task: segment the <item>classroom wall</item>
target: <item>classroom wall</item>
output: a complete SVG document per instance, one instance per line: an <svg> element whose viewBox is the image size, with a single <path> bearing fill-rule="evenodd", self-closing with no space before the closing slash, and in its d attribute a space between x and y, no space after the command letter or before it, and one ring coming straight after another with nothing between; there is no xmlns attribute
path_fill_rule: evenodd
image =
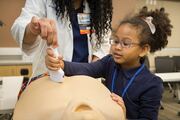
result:
<svg viewBox="0 0 180 120"><path fill-rule="evenodd" d="M0 0L0 23L1 21L0 30L0 47L18 47L18 45L11 35L10 30L11 27L16 17L20 14L21 8L24 4L25 0Z"/></svg>
<svg viewBox="0 0 180 120"><path fill-rule="evenodd" d="M116 29L120 22L124 17L128 15L133 14L136 7L136 1L138 0L112 0L113 2L113 13L112 28L115 29ZM132 4L129 4L130 3Z"/></svg>

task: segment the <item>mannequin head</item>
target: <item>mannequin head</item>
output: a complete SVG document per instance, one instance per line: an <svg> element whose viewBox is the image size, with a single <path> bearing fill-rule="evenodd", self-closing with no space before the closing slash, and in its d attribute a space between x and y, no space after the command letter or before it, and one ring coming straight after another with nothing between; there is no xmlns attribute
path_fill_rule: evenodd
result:
<svg viewBox="0 0 180 120"><path fill-rule="evenodd" d="M34 81L27 88L22 94L20 98L15 107L14 113L13 120L123 120L124 116L122 108L110 98L110 91L102 84L96 79L89 77L85 76L81 76L65 77L63 83L58 83L51 81L49 77L47 76Z"/></svg>

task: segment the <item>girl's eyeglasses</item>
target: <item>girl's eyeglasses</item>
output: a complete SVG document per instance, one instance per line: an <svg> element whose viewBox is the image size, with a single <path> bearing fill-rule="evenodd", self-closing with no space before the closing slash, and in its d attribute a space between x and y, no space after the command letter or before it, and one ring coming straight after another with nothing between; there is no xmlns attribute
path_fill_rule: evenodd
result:
<svg viewBox="0 0 180 120"><path fill-rule="evenodd" d="M116 46L120 44L121 47L124 48L129 48L133 46L131 45L139 45L139 43L132 42L132 40L128 39L124 39L120 40L117 38L110 38L109 44L110 42L111 45L115 45Z"/></svg>

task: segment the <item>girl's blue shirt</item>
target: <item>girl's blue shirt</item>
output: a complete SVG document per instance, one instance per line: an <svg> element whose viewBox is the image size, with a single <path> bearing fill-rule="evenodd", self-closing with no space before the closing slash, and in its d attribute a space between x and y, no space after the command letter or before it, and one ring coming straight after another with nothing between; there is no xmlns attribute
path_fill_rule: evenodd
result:
<svg viewBox="0 0 180 120"><path fill-rule="evenodd" d="M139 75L137 75L132 83L127 90L123 98L124 102L125 102L127 119L142 119L157 120L158 118L158 111L160 106L160 102L162 97L163 89L163 83L161 78L151 73L145 65ZM86 75L97 78L101 77L105 78L105 82L104 83L107 88L111 91L112 86L112 82L115 69L117 70L116 76L116 80L114 82L114 88L113 92L121 96L124 89L127 85L129 81L134 75L140 67L131 69L129 70L123 70L120 65L115 63L113 59L112 55L108 55L101 59L96 62L90 63L91 64L86 63L64 62L64 69L65 73L67 76L78 75Z"/></svg>

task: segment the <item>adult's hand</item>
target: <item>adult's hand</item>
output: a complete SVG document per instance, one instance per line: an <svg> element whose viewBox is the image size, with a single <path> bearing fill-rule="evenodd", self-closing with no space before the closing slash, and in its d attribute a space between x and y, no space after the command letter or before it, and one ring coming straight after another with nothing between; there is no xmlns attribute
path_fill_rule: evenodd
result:
<svg viewBox="0 0 180 120"><path fill-rule="evenodd" d="M31 33L35 36L39 35L43 38L42 39L47 41L47 45L50 46L50 45L54 47L57 47L58 46L57 41L57 32L56 25L55 21L50 19L44 18L39 18L41 19L34 17L32 17L31 21L28 25L28 28Z"/></svg>

